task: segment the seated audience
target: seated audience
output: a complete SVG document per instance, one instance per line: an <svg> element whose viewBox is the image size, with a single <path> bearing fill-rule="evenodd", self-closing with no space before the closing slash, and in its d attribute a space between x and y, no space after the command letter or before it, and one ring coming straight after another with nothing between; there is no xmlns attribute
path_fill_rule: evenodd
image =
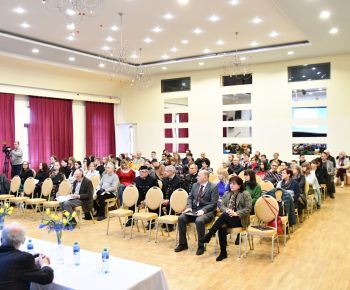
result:
<svg viewBox="0 0 350 290"><path fill-rule="evenodd" d="M311 164L315 164L316 167L315 172L318 182L320 185L323 184L327 185L328 177L327 169L322 166L322 162L320 158L315 158L317 159L312 160Z"/></svg>
<svg viewBox="0 0 350 290"><path fill-rule="evenodd" d="M231 175L233 174L238 175L241 171L245 170L244 169L240 163L240 159L237 157L236 156L233 160L232 164L229 166L228 170L228 174Z"/></svg>
<svg viewBox="0 0 350 290"><path fill-rule="evenodd" d="M195 223L197 232L198 242L198 247L196 255L202 255L205 250L202 238L205 233L205 225L210 222L215 218L215 213L217 206L218 197L217 186L209 181L209 171L203 170L198 172L198 182L193 186L188 198L187 208L183 212L178 219L179 239L179 245L175 248L175 252L179 252L188 249L186 234L186 227L188 223Z"/></svg>
<svg viewBox="0 0 350 290"><path fill-rule="evenodd" d="M123 193L125 188L133 183L135 179L135 172L131 169L130 168L127 160L122 160L121 162L121 166L117 171L116 173L119 179L120 184L118 190L118 196L120 205L122 205L123 201L123 197L122 199Z"/></svg>
<svg viewBox="0 0 350 290"><path fill-rule="evenodd" d="M49 170L51 171L54 170L54 166L55 162L59 161L58 160L58 158L54 155L53 154L50 158Z"/></svg>
<svg viewBox="0 0 350 290"><path fill-rule="evenodd" d="M209 167L210 165L210 161L207 157L206 159L206 153L204 152L203 151L198 159L197 157L197 160L195 162L199 169L200 168L202 167L202 163L205 161L208 161L207 164L209 163Z"/></svg>
<svg viewBox="0 0 350 290"><path fill-rule="evenodd" d="M22 164L21 170L19 176L21 180L21 185L23 186L25 181L30 177L34 177L34 173L32 169L30 169L29 164L27 161L24 161Z"/></svg>
<svg viewBox="0 0 350 290"><path fill-rule="evenodd" d="M288 191L292 195L294 202L296 208L300 207L298 206L300 194L300 190L298 182L295 180L293 180L293 174L292 170L288 169L285 169L281 172L282 180L280 180L276 186L277 189L280 188Z"/></svg>
<svg viewBox="0 0 350 290"><path fill-rule="evenodd" d="M26 252L19 250L20 246L25 243L26 235L24 226L16 222L13 222L4 227L1 234L0 259L0 289L7 290L29 290L31 287L31 283L35 283L43 285L52 283L54 276L54 272L50 265L50 259L47 257L41 254L35 260L34 256Z"/></svg>
<svg viewBox="0 0 350 290"><path fill-rule="evenodd" d="M270 165L273 161L277 162L278 166L282 163L282 160L279 159L279 152L278 154L277 152L273 154L273 159L270 160Z"/></svg>
<svg viewBox="0 0 350 290"><path fill-rule="evenodd" d="M89 166L91 162L89 158L87 157L85 157L83 161L82 167L83 171L83 172L87 172L89 168Z"/></svg>
<svg viewBox="0 0 350 290"><path fill-rule="evenodd" d="M74 164L74 167L71 172L68 179L72 185L75 180L74 177L74 174L75 170L79 169L83 166L82 165L80 161L76 161Z"/></svg>
<svg viewBox="0 0 350 290"><path fill-rule="evenodd" d="M195 163L191 163L190 165L189 163L189 170L188 174L185 175L183 183L183 188L188 192L186 193L190 193L193 185L194 184L197 182L198 167L197 166Z"/></svg>
<svg viewBox="0 0 350 290"><path fill-rule="evenodd" d="M60 184L65 178L64 174L61 171L60 167L60 163L59 162L55 162L53 169L50 174L50 178L52 179L53 184L52 199L54 198L58 190Z"/></svg>
<svg viewBox="0 0 350 290"><path fill-rule="evenodd" d="M174 153L173 156L174 157L170 159L170 165L172 165L174 166L176 170L176 174L180 176L182 179L183 173L183 167L181 158L179 154L178 153Z"/></svg>
<svg viewBox="0 0 350 290"><path fill-rule="evenodd" d="M70 175L71 171L71 169L68 165L68 160L66 159L62 159L61 162L61 169L63 174L65 175L66 179L68 179Z"/></svg>
<svg viewBox="0 0 350 290"><path fill-rule="evenodd" d="M245 179L244 186L246 191L250 193L252 202L251 215L255 214L254 211L254 207L256 202L259 197L261 197L262 191L261 186L257 183L256 179L256 175L254 171L250 169L249 169L245 171Z"/></svg>
<svg viewBox="0 0 350 290"><path fill-rule="evenodd" d="M90 179L94 176L100 175L99 171L96 170L95 164L94 162L90 162L89 166L88 171L84 172L86 178Z"/></svg>
<svg viewBox="0 0 350 290"><path fill-rule="evenodd" d="M306 161L304 153L303 155L302 153L299 157L299 165L302 166L302 164Z"/></svg>
<svg viewBox="0 0 350 290"><path fill-rule="evenodd" d="M338 183L338 179L340 179L341 188L342 187L344 187L344 176L346 173L347 169L349 169L350 167L350 163L348 158L347 157L345 152L343 151L341 152L340 152L336 162L336 177L334 183L336 184Z"/></svg>
<svg viewBox="0 0 350 290"><path fill-rule="evenodd" d="M135 180L135 184L139 192L139 198L137 204L142 206L140 207L144 207L145 203L145 197L149 189L154 186L158 187L158 184L157 179L149 175L149 171L148 167L142 165L139 169L139 175Z"/></svg>
<svg viewBox="0 0 350 290"><path fill-rule="evenodd" d="M159 163L160 162L154 162L153 164L153 168L152 172L147 171L149 172L147 173L153 178L157 180L162 180L164 177L165 166L164 165Z"/></svg>
<svg viewBox="0 0 350 290"><path fill-rule="evenodd" d="M220 248L220 253L216 260L217 261L221 261L227 257L227 253L226 249L227 243L227 232L228 228L232 228L239 227L247 228L250 223L250 214L252 206L252 201L250 193L246 191L243 182L241 178L237 176L232 176L229 181L230 186L230 190L225 193L220 209L222 213L218 219L215 222L212 227L207 234L203 237L199 238L200 243L208 243L213 236L218 232Z"/></svg>
<svg viewBox="0 0 350 290"><path fill-rule="evenodd" d="M143 165L145 161L143 157L142 159L142 153L139 151L137 151L135 155L135 156L132 161L137 170Z"/></svg>
<svg viewBox="0 0 350 290"><path fill-rule="evenodd" d="M72 198L64 202L60 203L62 210L65 210L72 214L75 208L81 205L84 213L84 219L88 220L92 219L90 213L92 211L93 201L93 191L94 191L92 183L87 177L84 177L83 171L80 167L80 169L75 170L74 177L75 181L73 182L72 193L70 196Z"/></svg>
<svg viewBox="0 0 350 290"><path fill-rule="evenodd" d="M309 190L310 188L312 192L313 191L316 201L317 207L319 209L321 205L321 196L320 187L315 173L317 166L317 165L313 163L311 165L310 163L305 161L302 166L302 171L305 177L306 182L309 184ZM310 193L306 193L307 195Z"/></svg>
<svg viewBox="0 0 350 290"><path fill-rule="evenodd" d="M185 156L182 160L182 162L181 162L183 166L184 166L188 165L188 161L187 156L189 154L191 154L191 150L187 149L185 152Z"/></svg>
<svg viewBox="0 0 350 290"><path fill-rule="evenodd" d="M156 153L157 152L153 151L151 153L151 159L150 157L151 162L156 161L157 161ZM126 157L122 158L125 159L125 158Z"/></svg>
<svg viewBox="0 0 350 290"><path fill-rule="evenodd" d="M266 173L264 178L262 179L270 181L276 188L276 184L282 179L282 174L277 171L278 167L278 163L275 161L273 161L269 164L271 165L271 169Z"/></svg>
<svg viewBox="0 0 350 290"><path fill-rule="evenodd" d="M210 168L210 161L208 160L204 160L201 164L201 166L200 170L205 170L209 172L209 173L213 173L213 170L214 169Z"/></svg>
<svg viewBox="0 0 350 290"><path fill-rule="evenodd" d="M74 165L76 161L75 157L71 156L68 158L68 166L72 172L73 169L74 171Z"/></svg>
<svg viewBox="0 0 350 290"><path fill-rule="evenodd" d="M218 196L218 206L220 209L220 205L222 201L224 194L227 190L226 190L228 183L228 174L227 170L223 169L219 169L217 172L217 176L219 180L217 184Z"/></svg>
<svg viewBox="0 0 350 290"><path fill-rule="evenodd" d="M265 176L268 171L267 162L265 161L261 161L259 164L259 166L257 170L256 175L262 178L263 180Z"/></svg>
<svg viewBox="0 0 350 290"><path fill-rule="evenodd" d="M39 169L35 177L36 181L37 179L38 181L35 188L34 194L36 198L39 198L41 194L41 189L42 185L45 180L45 179L49 178L49 169L47 164L45 163L40 163L39 165Z"/></svg>
<svg viewBox="0 0 350 290"><path fill-rule="evenodd" d="M102 176L96 195L96 199L94 203L94 207L97 212L96 216L98 221L101 221L105 219L105 201L106 199L115 198L117 194L117 187L119 183L119 181L118 176L114 173L115 167L113 163L109 162L106 167L106 169Z"/></svg>
<svg viewBox="0 0 350 290"><path fill-rule="evenodd" d="M242 159L241 164L243 168L243 170L251 169L252 168L251 163L249 157L249 155L245 153L243 155L243 161Z"/></svg>
<svg viewBox="0 0 350 290"><path fill-rule="evenodd" d="M333 163L329 158L330 155L326 152L328 151L325 151L321 153L321 157L322 165L327 171L328 175L327 184L327 190L328 194L331 198L335 198L334 193L335 195L335 186L334 181L335 169L333 165Z"/></svg>
<svg viewBox="0 0 350 290"><path fill-rule="evenodd" d="M260 157L260 158L261 163L266 163L267 166L266 167L267 170L270 170L271 168L270 163L269 163L267 158L265 154L262 154Z"/></svg>
<svg viewBox="0 0 350 290"><path fill-rule="evenodd" d="M103 164L102 165L102 160L99 158L95 158L95 161L94 161L96 169L99 173L102 178L103 172L104 174L105 168Z"/></svg>

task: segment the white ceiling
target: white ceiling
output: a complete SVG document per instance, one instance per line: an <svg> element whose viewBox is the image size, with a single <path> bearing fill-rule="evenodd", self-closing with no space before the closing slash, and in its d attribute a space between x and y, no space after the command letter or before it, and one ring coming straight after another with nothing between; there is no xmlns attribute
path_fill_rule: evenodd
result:
<svg viewBox="0 0 350 290"><path fill-rule="evenodd" d="M240 0L237 5L230 5L231 0L189 0L188 5L180 5L177 0L105 0L95 17L69 16L49 9L38 0L1 0L0 21L0 53L34 59L47 62L90 70L113 73L117 66L104 58L113 58L121 32L109 30L112 25L119 26L118 12L124 12L123 27L123 36L127 43L129 57L142 47L142 60L129 58L129 62L142 63L154 62L152 72L157 73L170 72L212 68L222 66L225 61L223 57L212 57L212 54L236 50L236 43L234 37L235 30L239 32L238 48L242 50L253 50L246 53L249 62L256 63L350 52L350 28L348 14L350 10L350 0ZM67 40L69 32L65 26L72 21L76 24L74 41ZM329 19L321 20L318 15L324 10L329 10L331 14ZM333 36L327 31L336 26L340 32ZM22 14L17 14L13 10L19 6L27 11ZM166 21L163 16L170 12L175 18ZM208 20L211 15L219 16L219 20L215 22ZM258 24L251 23L255 17L261 18L262 22ZM152 29L158 26L163 30L156 34ZM199 27L203 32L197 35L192 31ZM296 45L295 43L309 41L311 45ZM20 26L24 21L31 26L25 29ZM268 35L273 31L279 33L275 38ZM39 53L33 55L32 48L39 48ZM146 37L152 38L152 42L148 43L143 42ZM109 42L105 40L110 35L115 41ZM106 45L112 49L108 51L101 50ZM97 66L101 61L105 64L104 68ZM251 46L252 41L259 43L256 47ZM217 40L223 40L223 45L216 44ZM294 55L286 55L290 50L294 51ZM187 44L180 43L184 39L188 40ZM165 54L169 56L166 60L161 57ZM170 50L174 47L178 48L176 52ZM74 62L67 59L74 56ZM211 53L203 52L207 48ZM271 49L267 48L271 46L278 46ZM207 59L206 54L211 55Z"/></svg>

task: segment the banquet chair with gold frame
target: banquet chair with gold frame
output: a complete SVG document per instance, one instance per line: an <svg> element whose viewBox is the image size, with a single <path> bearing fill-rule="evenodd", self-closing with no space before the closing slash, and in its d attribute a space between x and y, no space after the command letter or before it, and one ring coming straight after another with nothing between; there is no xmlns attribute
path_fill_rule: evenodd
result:
<svg viewBox="0 0 350 290"><path fill-rule="evenodd" d="M10 189L8 194L0 194L0 201L3 202L8 202L10 198L12 198L19 195L18 194L18 193L21 183L20 177L17 175L13 177L10 184Z"/></svg>

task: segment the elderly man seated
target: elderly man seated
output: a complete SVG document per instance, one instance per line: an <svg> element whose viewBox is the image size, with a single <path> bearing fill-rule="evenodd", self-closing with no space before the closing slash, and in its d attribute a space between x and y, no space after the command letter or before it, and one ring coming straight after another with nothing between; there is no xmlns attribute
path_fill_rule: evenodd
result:
<svg viewBox="0 0 350 290"><path fill-rule="evenodd" d="M119 182L119 180L118 176L114 173L115 168L113 163L108 163L106 167L106 171L103 173L98 190L96 194L96 199L94 205L95 209L97 212L98 221L101 221L105 219L105 201L106 199L115 198L117 194L117 190Z"/></svg>
<svg viewBox="0 0 350 290"><path fill-rule="evenodd" d="M84 219L89 220L93 219L90 214L92 209L93 201L93 191L94 191L92 183L86 176L85 178L82 169L77 169L74 173L74 177L75 181L74 181L72 190L73 194L70 195L70 199L66 201L60 203L61 208L71 213L73 212L74 208L79 207L77 206L82 206L84 214Z"/></svg>
<svg viewBox="0 0 350 290"><path fill-rule="evenodd" d="M33 255L19 250L20 246L25 242L25 229L20 223L12 222L3 229L1 238L0 255L0 289L17 290L29 290L32 283L37 283L42 285L52 283L54 276L54 272L50 265L50 261L48 257L41 255L35 260Z"/></svg>

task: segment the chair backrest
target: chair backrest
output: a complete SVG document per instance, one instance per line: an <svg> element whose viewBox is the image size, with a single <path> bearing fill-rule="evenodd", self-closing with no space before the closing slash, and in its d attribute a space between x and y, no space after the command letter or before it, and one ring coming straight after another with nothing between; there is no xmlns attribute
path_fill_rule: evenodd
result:
<svg viewBox="0 0 350 290"><path fill-rule="evenodd" d="M218 176L215 174L214 173L210 173L209 178L209 182L213 183L218 182Z"/></svg>
<svg viewBox="0 0 350 290"><path fill-rule="evenodd" d="M129 185L124 189L123 194L123 206L130 207L134 206L136 204L139 197L139 192L136 186L134 185Z"/></svg>
<svg viewBox="0 0 350 290"><path fill-rule="evenodd" d="M256 181L259 185L260 184L263 182L262 178L258 175L256 175Z"/></svg>
<svg viewBox="0 0 350 290"><path fill-rule="evenodd" d="M148 190L145 198L145 202L147 207L152 210L158 209L160 206L163 198L163 194L160 188L154 186Z"/></svg>
<svg viewBox="0 0 350 290"><path fill-rule="evenodd" d="M23 192L25 196L32 196L34 192L35 188L35 181L33 177L28 177L25 182L23 188Z"/></svg>
<svg viewBox="0 0 350 290"><path fill-rule="evenodd" d="M258 218L260 220L266 223L270 222L275 219L278 215L279 211L279 207L278 203L276 199L269 195L263 195L256 201L254 209L255 210L255 214Z"/></svg>
<svg viewBox="0 0 350 290"><path fill-rule="evenodd" d="M48 196L50 197L52 191L53 185L52 179L50 178L46 178L43 183L42 186L41 190L43 198L44 197L48 197Z"/></svg>
<svg viewBox="0 0 350 290"><path fill-rule="evenodd" d="M277 202L281 202L282 201L282 197L283 191L281 189L277 189L279 190L276 190L275 195Z"/></svg>
<svg viewBox="0 0 350 290"><path fill-rule="evenodd" d="M14 193L18 194L18 190L19 190L21 184L21 180L19 176L17 175L13 177L11 181L10 188L10 192L8 193Z"/></svg>
<svg viewBox="0 0 350 290"><path fill-rule="evenodd" d="M274 190L274 185L269 181L264 181L261 183L260 184L262 191L263 192L267 192L272 190L273 188Z"/></svg>
<svg viewBox="0 0 350 290"><path fill-rule="evenodd" d="M185 210L187 204L188 194L185 189L179 188L173 192L170 198L170 205L172 210L176 213L180 213L184 210Z"/></svg>
<svg viewBox="0 0 350 290"><path fill-rule="evenodd" d="M245 171L241 171L238 175L243 181L245 180L244 175L245 175Z"/></svg>
<svg viewBox="0 0 350 290"><path fill-rule="evenodd" d="M308 182L306 180L305 184L304 189L306 195L308 195L310 187Z"/></svg>
<svg viewBox="0 0 350 290"><path fill-rule="evenodd" d="M161 180L157 180L158 184L158 186L161 190L163 186L163 184Z"/></svg>
<svg viewBox="0 0 350 290"><path fill-rule="evenodd" d="M72 189L71 184L69 180L64 180L60 183L59 188L57 194L57 195L62 196L70 194L72 191Z"/></svg>
<svg viewBox="0 0 350 290"><path fill-rule="evenodd" d="M93 185L94 190L96 190L96 189L100 182L100 175L95 175L90 178L90 179Z"/></svg>

